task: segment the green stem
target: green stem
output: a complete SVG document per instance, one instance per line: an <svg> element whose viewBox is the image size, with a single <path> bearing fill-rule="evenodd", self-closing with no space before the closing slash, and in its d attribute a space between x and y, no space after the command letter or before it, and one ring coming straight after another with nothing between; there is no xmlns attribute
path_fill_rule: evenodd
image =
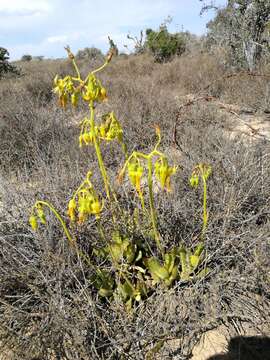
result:
<svg viewBox="0 0 270 360"><path fill-rule="evenodd" d="M76 242L76 239L72 237L64 221L61 216L53 206L49 203L45 201L37 201L34 207L37 207L40 203L40 205L47 206L52 212L60 223L67 238L71 246L75 246Z"/></svg>
<svg viewBox="0 0 270 360"><path fill-rule="evenodd" d="M89 257L82 251L78 249L77 244L76 238L73 238L68 229L62 217L61 216L53 206L49 203L45 201L37 201L34 206L34 208L38 206L38 205L42 205L48 207L50 210L55 216L60 223L67 238L71 247L74 247L77 253L77 255L81 257L89 266L93 266L93 264L91 262Z"/></svg>
<svg viewBox="0 0 270 360"><path fill-rule="evenodd" d="M148 180L149 196L150 210L151 214L151 218L154 234L156 243L158 248L162 254L163 256L164 252L160 240L160 236L158 232L157 225L157 221L154 203L153 185L153 181L152 174L153 170L152 157L149 156L148 161Z"/></svg>
<svg viewBox="0 0 270 360"><path fill-rule="evenodd" d="M109 62L107 60L103 65L89 73L85 79L84 82L85 83L87 82L90 76L102 70L107 66Z"/></svg>
<svg viewBox="0 0 270 360"><path fill-rule="evenodd" d="M81 80L81 76L77 65L75 59L72 59L72 62L74 67L77 74L78 80Z"/></svg>
<svg viewBox="0 0 270 360"><path fill-rule="evenodd" d="M106 62L101 66L95 70L90 73L94 74L102 70L108 65L108 61L104 61Z"/></svg>
<svg viewBox="0 0 270 360"><path fill-rule="evenodd" d="M202 238L204 238L204 237L208 222L207 204L207 184L206 180L203 175L202 177L203 183L203 223L202 234Z"/></svg>
<svg viewBox="0 0 270 360"><path fill-rule="evenodd" d="M97 157L99 166L103 179L106 193L108 200L112 200L110 198L110 190L108 178L107 174L103 160L101 150L99 144L99 142L96 135L95 125L94 116L94 106L92 101L90 104L90 121L91 131L93 135L93 140Z"/></svg>

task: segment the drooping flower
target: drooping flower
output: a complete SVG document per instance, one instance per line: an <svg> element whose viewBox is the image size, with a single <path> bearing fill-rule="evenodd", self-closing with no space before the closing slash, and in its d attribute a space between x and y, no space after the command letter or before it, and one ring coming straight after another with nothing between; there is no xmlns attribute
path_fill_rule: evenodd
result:
<svg viewBox="0 0 270 360"><path fill-rule="evenodd" d="M169 166L168 161L165 157L162 157L156 161L155 166L155 175L160 184L162 189L166 189L167 191L171 191L171 176L175 173L177 168L174 166Z"/></svg>

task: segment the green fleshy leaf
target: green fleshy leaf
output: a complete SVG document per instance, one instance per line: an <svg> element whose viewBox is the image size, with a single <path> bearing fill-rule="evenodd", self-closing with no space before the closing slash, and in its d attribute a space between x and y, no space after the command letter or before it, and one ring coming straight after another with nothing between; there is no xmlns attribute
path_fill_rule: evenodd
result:
<svg viewBox="0 0 270 360"><path fill-rule="evenodd" d="M203 243L199 243L196 247L194 253L194 255L199 256L200 256L204 249L204 245Z"/></svg>
<svg viewBox="0 0 270 360"><path fill-rule="evenodd" d="M113 292L113 290L108 289L104 288L100 288L98 292L98 294L102 297L108 297L112 296Z"/></svg>
<svg viewBox="0 0 270 360"><path fill-rule="evenodd" d="M204 278L208 273L209 275L210 270L211 272L210 268L205 268L201 270L196 276L196 277L200 279Z"/></svg>
<svg viewBox="0 0 270 360"><path fill-rule="evenodd" d="M117 287L120 294L124 301L125 301L129 298L133 298L134 292L134 288L127 282L123 283L125 284L118 284L118 287Z"/></svg>
<svg viewBox="0 0 270 360"><path fill-rule="evenodd" d="M182 273L188 273L187 255L187 252L185 248L183 247L181 247L179 251L180 255L180 259L181 265Z"/></svg>
<svg viewBox="0 0 270 360"><path fill-rule="evenodd" d="M159 261L155 258L152 257L146 261L146 265L150 272L153 277L154 278L158 278L162 280L168 279L169 277L169 273L167 269L163 266L160 265Z"/></svg>
<svg viewBox="0 0 270 360"><path fill-rule="evenodd" d="M200 256L194 255L190 255L189 260L190 260L190 264L192 268L193 271L197 268L200 262Z"/></svg>

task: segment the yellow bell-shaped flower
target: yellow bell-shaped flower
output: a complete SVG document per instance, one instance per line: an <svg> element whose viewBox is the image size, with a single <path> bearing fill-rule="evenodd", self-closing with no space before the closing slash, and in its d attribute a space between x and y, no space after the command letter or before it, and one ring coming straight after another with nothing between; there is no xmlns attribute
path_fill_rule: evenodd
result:
<svg viewBox="0 0 270 360"><path fill-rule="evenodd" d="M128 165L128 175L131 183L136 189L138 193L141 193L141 180L144 170L143 166L140 165L139 161L135 161L137 162L130 162Z"/></svg>
<svg viewBox="0 0 270 360"><path fill-rule="evenodd" d="M92 214L96 216L96 218L100 218L100 214L102 210L102 205L98 199L99 198L95 198L91 203L90 209L91 213Z"/></svg>
<svg viewBox="0 0 270 360"><path fill-rule="evenodd" d="M31 215L29 219L29 222L33 230L36 231L38 227L38 224L36 216L32 215Z"/></svg>
<svg viewBox="0 0 270 360"><path fill-rule="evenodd" d="M68 206L68 215L71 221L75 221L76 217L76 210L77 204L75 199L74 198L70 200Z"/></svg>
<svg viewBox="0 0 270 360"><path fill-rule="evenodd" d="M174 166L172 167L168 165L168 161L165 157L161 157L155 164L155 175L160 184L162 189L166 189L167 191L171 191L171 183L170 185L171 176L175 173L177 168Z"/></svg>

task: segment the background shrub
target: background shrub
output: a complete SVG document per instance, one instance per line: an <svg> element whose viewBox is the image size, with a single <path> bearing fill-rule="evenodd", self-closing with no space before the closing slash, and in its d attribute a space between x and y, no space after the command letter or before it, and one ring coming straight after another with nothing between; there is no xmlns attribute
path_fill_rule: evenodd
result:
<svg viewBox="0 0 270 360"><path fill-rule="evenodd" d="M30 54L26 54L22 56L21 61L23 61L28 62L32 60L32 56Z"/></svg>
<svg viewBox="0 0 270 360"><path fill-rule="evenodd" d="M87 47L83 49L78 51L76 55L76 58L79 60L98 60L103 61L101 60L105 57L104 56L101 50L95 47Z"/></svg>
<svg viewBox="0 0 270 360"><path fill-rule="evenodd" d="M146 40L145 47L153 54L154 58L157 62L164 62L169 60L175 55L180 55L184 53L186 46L186 42L184 36L180 33L174 34L170 34L167 29L167 25L161 25L158 31L154 31L151 29L146 29Z"/></svg>
<svg viewBox="0 0 270 360"><path fill-rule="evenodd" d="M239 68L246 68L253 71L263 55L269 55L269 32L270 10L270 5L269 1L248 0L230 0L224 7L220 8L216 7L214 2L206 1L204 6L201 12L214 8L216 11L216 17L208 23L208 41L211 46L222 46L226 47L229 54L228 61L230 65Z"/></svg>
<svg viewBox="0 0 270 360"><path fill-rule="evenodd" d="M9 53L6 48L0 47L0 78L7 74L7 73L17 75L19 74L19 70L13 65L9 63Z"/></svg>

